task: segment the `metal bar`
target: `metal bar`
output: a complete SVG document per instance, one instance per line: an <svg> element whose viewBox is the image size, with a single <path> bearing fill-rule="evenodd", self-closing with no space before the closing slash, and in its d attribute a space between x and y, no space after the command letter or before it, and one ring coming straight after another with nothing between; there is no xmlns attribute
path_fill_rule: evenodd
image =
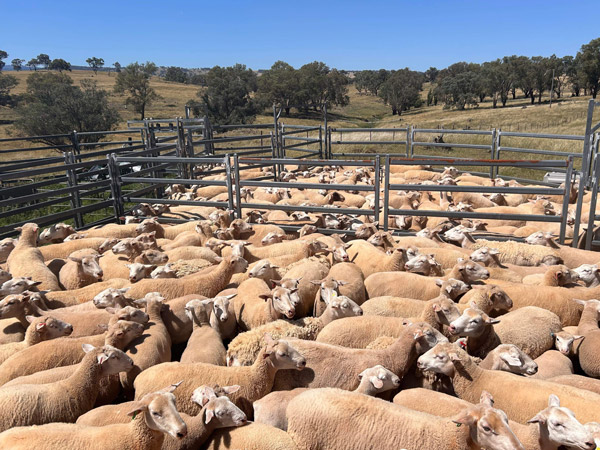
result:
<svg viewBox="0 0 600 450"><path fill-rule="evenodd" d="M563 198L563 202L561 216L561 223L559 236L559 240L560 244L564 245L568 216L568 212L570 196L570 188L572 180L573 164L573 158L569 156L569 164L566 175L565 180L565 192Z"/></svg>
<svg viewBox="0 0 600 450"><path fill-rule="evenodd" d="M548 155L567 156L565 157L572 156L578 158L582 158L583 155L581 153L563 152L549 150L529 149L510 147L501 147L497 150L504 152L524 153L539 154Z"/></svg>
<svg viewBox="0 0 600 450"><path fill-rule="evenodd" d="M291 182L274 182L266 183L250 180L241 180L241 186L268 187L284 188L309 189L337 190L346 191L357 191L370 192L373 190L372 186L366 185L331 184Z"/></svg>
<svg viewBox="0 0 600 450"><path fill-rule="evenodd" d="M407 145L407 140L395 141L379 141L375 140L373 141L332 141L332 144L337 145L372 145L370 144L379 145L396 145L394 144L403 145Z"/></svg>
<svg viewBox="0 0 600 450"><path fill-rule="evenodd" d="M49 135L31 136L27 137L9 138L2 138L1 137L0 142L18 141L29 140L38 140L48 138L57 138L68 137L71 135L69 134L58 134L56 135Z"/></svg>
<svg viewBox="0 0 600 450"><path fill-rule="evenodd" d="M389 154L385 156L385 170L384 193L384 206L383 210L384 214L383 221L383 227L384 231L388 231L389 204L390 177L390 156ZM378 193L375 195L377 196L380 194ZM379 217L376 218L379 219Z"/></svg>
<svg viewBox="0 0 600 450"><path fill-rule="evenodd" d="M111 182L111 194L113 207L116 221L120 217L124 215L124 210L123 199L121 189L122 182L120 178L121 177L120 172L116 159L116 155L112 154L107 157L107 161L109 172L109 178Z"/></svg>
<svg viewBox="0 0 600 450"><path fill-rule="evenodd" d="M414 215L432 217L457 218L490 219L504 220L525 221L554 222L556 223L561 221L561 217L559 216L538 215L526 214L509 214L493 213L471 212L446 211L428 210L397 209L389 209L389 215Z"/></svg>
<svg viewBox="0 0 600 450"><path fill-rule="evenodd" d="M591 197L589 205L589 209L587 229L585 237L585 250L592 250L593 230L595 223L597 199L599 184L598 177L592 177L591 182L592 183L591 190ZM596 155L594 163L595 174L600 173L600 157ZM575 224L579 229L581 214L581 207L576 213L576 220ZM584 190L580 181L579 188L580 192ZM574 235L574 241L578 240L578 235ZM578 207L582 206L578 203Z"/></svg>
<svg viewBox="0 0 600 450"><path fill-rule="evenodd" d="M43 147L39 147L23 148L12 149L0 150L0 154L9 153L23 152L27 151L31 151L54 150L58 150L71 147L71 144L59 144L59 145Z"/></svg>
<svg viewBox="0 0 600 450"><path fill-rule="evenodd" d="M81 200L79 194L79 190L75 189L74 191L70 193L70 198L73 210L76 210L81 207ZM73 170L74 169L67 169L66 172L69 186L72 187L77 188L77 179ZM84 224L83 217L81 213L76 213L74 217L76 227L81 228ZM70 165L74 163L75 159L74 154L66 151L65 156L65 161L66 165Z"/></svg>
<svg viewBox="0 0 600 450"><path fill-rule="evenodd" d="M374 202L375 222L379 221L380 213L380 197L379 199L380 193L380 159L378 156L375 160L374 175L374 185L373 185L375 197Z"/></svg>
<svg viewBox="0 0 600 450"><path fill-rule="evenodd" d="M229 154L225 156L225 165L227 177L226 182L227 191L228 195L228 208L233 210L233 198L232 175L232 171L230 155ZM235 164L235 167L238 167L238 164ZM239 176L239 171L238 174ZM238 201L239 203L239 198Z"/></svg>
<svg viewBox="0 0 600 450"><path fill-rule="evenodd" d="M391 184L389 187L390 190L404 190L421 191L444 192L469 192L485 194L497 193L514 194L527 194L550 195L564 195L564 189L560 188L547 188L525 187L511 187L489 186L472 186L450 185L428 185L406 184Z"/></svg>
<svg viewBox="0 0 600 450"><path fill-rule="evenodd" d="M423 142L413 142L413 146L428 147L456 148L474 149L489 150L490 146L489 145L469 144L447 143Z"/></svg>
<svg viewBox="0 0 600 450"><path fill-rule="evenodd" d="M444 165L467 166L487 166L491 164L503 166L526 167L535 167L539 166L552 167L567 167L567 163L566 160L474 160L437 158L427 159L402 159L397 159L391 160L391 164L410 165Z"/></svg>
<svg viewBox="0 0 600 450"><path fill-rule="evenodd" d="M70 202L69 197L61 197L39 203L34 204L25 206L18 208L14 208L4 212L0 212L0 219L16 215L30 211L35 210L49 206L56 205L62 203L66 204Z"/></svg>
<svg viewBox="0 0 600 450"><path fill-rule="evenodd" d="M574 140L584 140L584 136L580 135L569 135L551 134L547 134L539 133L541 134L531 133L509 132L502 131L502 136L513 137L527 137L532 138L551 139Z"/></svg>
<svg viewBox="0 0 600 450"><path fill-rule="evenodd" d="M149 202L159 204L165 204L181 206L204 206L225 207L229 207L228 202L215 202L205 201L185 200L163 199L158 199L139 197L131 197L125 194L124 198L127 203L140 203Z"/></svg>
<svg viewBox="0 0 600 450"><path fill-rule="evenodd" d="M422 133L445 134L455 134L476 135L491 135L493 131L477 130L463 130L441 129L424 129L414 128L413 131L415 133Z"/></svg>
<svg viewBox="0 0 600 450"><path fill-rule="evenodd" d="M376 128L372 129L368 128L336 128L332 127L331 130L334 132L351 133L355 132L358 133L371 131L376 133L379 132L383 132L387 133L394 132L404 132L409 130L409 127L401 128Z"/></svg>
<svg viewBox="0 0 600 450"><path fill-rule="evenodd" d="M374 167L374 161L346 160L337 160L333 162L330 160L311 160L311 165L316 166L367 166ZM240 164L248 163L249 164L272 163L286 165L296 165L297 163L293 159L275 158L277 159L247 158L239 158Z"/></svg>
<svg viewBox="0 0 600 450"><path fill-rule="evenodd" d="M235 205L235 209L237 218L240 219L242 218L242 209L241 202L242 204L241 191L241 187L242 181L240 176L238 159L238 155L234 155L234 166L233 164L235 178L233 180L230 173L230 175L228 178L228 193L231 189L231 185L232 181L235 181L235 199L236 197ZM229 197L231 206L230 210L233 210L232 194Z"/></svg>

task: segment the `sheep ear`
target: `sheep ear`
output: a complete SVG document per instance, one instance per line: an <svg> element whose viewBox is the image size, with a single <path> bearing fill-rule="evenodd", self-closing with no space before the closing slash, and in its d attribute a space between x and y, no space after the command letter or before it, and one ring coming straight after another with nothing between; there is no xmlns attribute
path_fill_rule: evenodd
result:
<svg viewBox="0 0 600 450"><path fill-rule="evenodd" d="M518 355L506 352L503 352L499 354L500 358L501 359L509 365L512 366L520 366L521 364L520 357L519 359Z"/></svg>
<svg viewBox="0 0 600 450"><path fill-rule="evenodd" d="M441 287L444 281L445 280L437 279L436 278L435 282L437 286Z"/></svg>
<svg viewBox="0 0 600 450"><path fill-rule="evenodd" d="M100 330L105 331L109 330L108 329L108 324L98 324L97 326Z"/></svg>
<svg viewBox="0 0 600 450"><path fill-rule="evenodd" d="M470 407L465 409L452 418L451 420L458 425L466 425L470 426L471 425L475 422L475 418L471 415L471 409Z"/></svg>
<svg viewBox="0 0 600 450"><path fill-rule="evenodd" d="M340 286L344 286L348 284L348 282L340 280L337 280L337 284Z"/></svg>
<svg viewBox="0 0 600 450"><path fill-rule="evenodd" d="M46 328L46 324L45 322L41 322L37 324L36 325L36 331L40 331L45 329Z"/></svg>
<svg viewBox="0 0 600 450"><path fill-rule="evenodd" d="M233 385L231 386L226 386L222 388L225 393L227 394L231 394L237 392L242 387L239 385Z"/></svg>
<svg viewBox="0 0 600 450"><path fill-rule="evenodd" d="M27 315L26 318L26 320L29 322L27 323L32 323L35 319L36 317L31 315Z"/></svg>
<svg viewBox="0 0 600 450"><path fill-rule="evenodd" d="M495 324L500 323L500 319L494 318L492 318L488 316L485 320L486 323L489 324Z"/></svg>
<svg viewBox="0 0 600 450"><path fill-rule="evenodd" d="M458 354L453 352L452 352L448 354L448 355L451 361L456 362L461 360Z"/></svg>
<svg viewBox="0 0 600 450"><path fill-rule="evenodd" d="M322 282L322 280L311 280L310 283L314 285L320 285Z"/></svg>
<svg viewBox="0 0 600 450"><path fill-rule="evenodd" d="M178 386L182 383L183 383L183 380L180 381L172 384L167 387L160 390L160 392L167 393L171 393L175 391Z"/></svg>
<svg viewBox="0 0 600 450"><path fill-rule="evenodd" d="M539 423L543 424L546 423L546 417L541 412L537 414L533 418L527 421L527 423Z"/></svg>
<svg viewBox="0 0 600 450"><path fill-rule="evenodd" d="M260 298L266 301L267 301L272 298L272 293L268 293L270 294L260 294L259 297Z"/></svg>
<svg viewBox="0 0 600 450"><path fill-rule="evenodd" d="M480 403L487 406L492 407L494 406L494 400L492 395L488 392L484 390L481 394L480 399Z"/></svg>
<svg viewBox="0 0 600 450"><path fill-rule="evenodd" d="M574 299L572 300L579 304L585 306L587 303L587 301L585 300L578 299Z"/></svg>
<svg viewBox="0 0 600 450"><path fill-rule="evenodd" d="M277 286L280 286L281 285L281 281L283 280L271 280L273 279L269 280L272 281L270 282Z"/></svg>
<svg viewBox="0 0 600 450"><path fill-rule="evenodd" d="M373 386L377 389L381 389L383 386L383 382L378 377L372 376L369 379L369 380Z"/></svg>
<svg viewBox="0 0 600 450"><path fill-rule="evenodd" d="M548 406L553 407L560 407L560 400L555 394L551 394L549 397L549 399Z"/></svg>
<svg viewBox="0 0 600 450"><path fill-rule="evenodd" d="M85 353L89 353L91 351L95 349L95 347L93 345L89 344L82 344L82 348Z"/></svg>
<svg viewBox="0 0 600 450"><path fill-rule="evenodd" d="M97 361L98 365L101 365L108 360L108 356L104 353L102 353L97 356Z"/></svg>
<svg viewBox="0 0 600 450"><path fill-rule="evenodd" d="M127 413L127 417L128 416L132 417L132 421L138 413L147 411L148 407L144 402L140 401L134 401L131 405L130 409Z"/></svg>
<svg viewBox="0 0 600 450"><path fill-rule="evenodd" d="M440 312L442 309L441 305L437 301L432 304L432 308L434 312Z"/></svg>
<svg viewBox="0 0 600 450"><path fill-rule="evenodd" d="M237 296L237 293L233 293L235 294L226 295L225 298L230 299L231 299Z"/></svg>
<svg viewBox="0 0 600 450"><path fill-rule="evenodd" d="M211 421L214 416L214 411L211 409L206 409L205 414L205 424L207 424Z"/></svg>
<svg viewBox="0 0 600 450"><path fill-rule="evenodd" d="M583 338L585 336L581 335L575 335L573 336L574 340L578 340Z"/></svg>
<svg viewBox="0 0 600 450"><path fill-rule="evenodd" d="M77 263L81 263L82 262L82 258L80 258L69 256L68 259L72 261Z"/></svg>

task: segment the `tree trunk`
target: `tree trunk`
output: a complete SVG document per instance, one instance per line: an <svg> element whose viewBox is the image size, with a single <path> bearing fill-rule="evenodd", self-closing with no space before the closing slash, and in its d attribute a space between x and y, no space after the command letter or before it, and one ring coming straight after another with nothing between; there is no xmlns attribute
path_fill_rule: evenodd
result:
<svg viewBox="0 0 600 450"><path fill-rule="evenodd" d="M531 101L532 106L535 102L535 96L532 90L531 93L530 97Z"/></svg>
<svg viewBox="0 0 600 450"><path fill-rule="evenodd" d="M508 97L507 99L507 97L503 97L501 98L502 106L503 107L505 107L507 102Z"/></svg>
<svg viewBox="0 0 600 450"><path fill-rule="evenodd" d="M538 104L541 104L542 95L542 91L540 91L538 97Z"/></svg>
<svg viewBox="0 0 600 450"><path fill-rule="evenodd" d="M511 90L512 92L512 96L513 100L516 99L516 89L514 86Z"/></svg>
<svg viewBox="0 0 600 450"><path fill-rule="evenodd" d="M140 120L144 120L145 110L145 104L142 104L141 109L141 116Z"/></svg>
<svg viewBox="0 0 600 450"><path fill-rule="evenodd" d="M286 107L285 110L286 117L287 116L289 116L290 112L290 107Z"/></svg>
<svg viewBox="0 0 600 450"><path fill-rule="evenodd" d="M397 110L396 107L392 107L392 114L395 115L397 114Z"/></svg>

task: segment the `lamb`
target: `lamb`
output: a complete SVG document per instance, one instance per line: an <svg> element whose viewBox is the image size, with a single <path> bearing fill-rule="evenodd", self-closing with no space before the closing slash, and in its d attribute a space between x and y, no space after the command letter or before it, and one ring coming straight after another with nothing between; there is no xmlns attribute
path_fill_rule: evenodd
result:
<svg viewBox="0 0 600 450"><path fill-rule="evenodd" d="M4 282L3 282L0 288L0 296L5 296L13 294L20 294L26 291L31 290L37 290L37 286L41 285L41 282L32 280L31 277L14 277Z"/></svg>
<svg viewBox="0 0 600 450"><path fill-rule="evenodd" d="M268 323L238 335L229 344L227 352L227 366L249 366L255 361L260 350L265 344L264 337L266 332L276 339L288 337L293 337L303 339L314 340L322 329L333 320L362 314L361 308L349 298L342 296L338 296L328 304L323 314L317 318L308 317L290 322L279 320Z"/></svg>
<svg viewBox="0 0 600 450"><path fill-rule="evenodd" d="M100 238L86 237L86 238L55 244L47 245L40 248L39 249L45 261L50 261L54 259L66 259L69 255L78 250L91 248L91 249L99 251L101 254L100 248L106 239Z"/></svg>
<svg viewBox="0 0 600 450"><path fill-rule="evenodd" d="M0 434L0 447L21 450L36 448L42 450L52 450L58 448L96 448L99 442L105 443L110 441L111 449L118 450L143 449L148 450L160 450L163 443L165 433L182 440L187 434L187 427L175 407L175 397L172 393L176 386L169 388L149 394L137 401L127 413L132 419L126 424L116 424L103 427L95 427L72 424L53 423L35 427L18 427Z"/></svg>
<svg viewBox="0 0 600 450"><path fill-rule="evenodd" d="M371 244L361 240L349 241L350 246L347 251L351 262L357 265L361 270L366 279L372 274L380 272L385 272L402 271L407 261L405 248L397 247L391 255L387 255L383 252Z"/></svg>
<svg viewBox="0 0 600 450"><path fill-rule="evenodd" d="M379 399L337 389L318 389L305 392L293 399L287 408L288 432L296 444L298 449L321 448L351 448L355 449L392 448L464 449L474 447L495 448L525 450L509 427L504 413L491 407L490 403L478 405L473 405L451 420L411 410ZM467 427L457 427L457 423L467 425ZM341 428L339 423L351 425ZM324 430L316 434L315 430ZM476 442L472 445L471 438Z"/></svg>
<svg viewBox="0 0 600 450"><path fill-rule="evenodd" d="M261 279L266 282L281 280L282 276L281 272L280 267L272 263L268 260L261 260L256 263L254 263L248 272L248 278L257 278Z"/></svg>
<svg viewBox="0 0 600 450"><path fill-rule="evenodd" d="M445 238L457 242L464 248L475 250L481 247L496 248L499 252L498 259L503 263L508 263L525 266L553 265L562 264L563 260L557 251L547 247L539 245L532 245L511 241L501 242L478 239L476 242L466 230L457 227L447 231L444 235Z"/></svg>
<svg viewBox="0 0 600 450"><path fill-rule="evenodd" d="M95 254L76 256L75 253L70 255L65 265L60 269L59 276L59 283L67 290L74 290L84 287L102 280L103 272L98 263L99 255L94 251Z"/></svg>
<svg viewBox="0 0 600 450"><path fill-rule="evenodd" d="M178 408L188 414L195 414L199 413L199 407L189 399L195 385L217 383L222 386L236 384L240 385L241 389L232 395L231 399L248 417L252 417L252 403L270 392L277 372L292 369L303 370L306 364L304 357L290 344L284 341L278 341L267 338L267 345L261 351L254 364L249 367L225 367L202 363L184 364L175 362L156 365L142 372L135 382L136 399L154 390L156 385L171 380L184 380L181 386L177 400Z"/></svg>
<svg viewBox="0 0 600 450"><path fill-rule="evenodd" d="M74 329L72 325L50 316L35 317L27 315L27 319L30 323L26 331L24 340L20 342L8 343L0 346L0 365L12 355L26 348L31 347L40 342L70 335Z"/></svg>
<svg viewBox="0 0 600 450"><path fill-rule="evenodd" d="M594 406L600 399L600 395L586 391L542 380L520 377L501 371L492 371L479 368L465 351L450 343L442 343L437 345L418 359L417 366L422 370L429 370L451 377L454 390L459 398L469 401L476 401L477 393L483 390L487 390L494 396L497 406L503 409L514 420L524 424L539 411L544 408L549 395L555 394L564 400L566 406L574 412L582 422L597 421L600 414Z"/></svg>
<svg viewBox="0 0 600 450"><path fill-rule="evenodd" d="M553 347L554 342L551 334L559 331L561 327L559 318L551 312L538 307L525 307L503 315L500 319L493 319L472 304L470 308L465 309L461 317L452 322L449 327L450 333L454 335L468 336L467 343L467 352L471 355L484 358L487 353L502 343L514 344L534 359Z"/></svg>
<svg viewBox="0 0 600 450"><path fill-rule="evenodd" d="M41 342L31 347L26 348L8 358L0 367L0 386L15 378L55 367L78 364L83 356L80 352L81 344L86 342L96 346L105 345L110 345L117 348L122 349L134 339L142 334L144 328L140 323L125 321L119 321L109 327L107 333L101 335L79 338L64 337Z"/></svg>
<svg viewBox="0 0 600 450"><path fill-rule="evenodd" d="M237 322L233 302L229 301L238 294L232 294L230 295L222 295L203 301L207 308L207 312L209 316L209 322L211 327L218 332L222 340L229 340L235 337L237 330Z"/></svg>
<svg viewBox="0 0 600 450"><path fill-rule="evenodd" d="M569 356L574 356L578 355L578 350L580 342L576 343L574 342L583 338L583 335L578 335L572 334L568 332L563 330L557 333L552 336L555 340L555 348L564 355Z"/></svg>
<svg viewBox="0 0 600 450"><path fill-rule="evenodd" d="M254 418L256 423L261 423L269 425L287 432L287 425L286 409L291 400L307 390L306 388L298 388L290 391L277 391L271 393L254 403ZM360 383L355 392L371 396L399 388L400 383L400 378L380 364L366 369L359 374Z"/></svg>
<svg viewBox="0 0 600 450"><path fill-rule="evenodd" d="M433 254L428 255L420 254L412 258L407 261L405 265L405 269L407 272L419 274L426 276L443 276L444 274L441 266L435 259Z"/></svg>
<svg viewBox="0 0 600 450"><path fill-rule="evenodd" d="M600 285L600 270L597 264L583 264L573 270L577 275L580 281L582 281L586 287L595 287Z"/></svg>
<svg viewBox="0 0 600 450"><path fill-rule="evenodd" d="M296 311L295 318L304 317L310 314L314 310L315 297L319 289L313 282L315 280L320 280L326 277L331 268L328 263L319 259L310 259L300 262L293 266L289 267L285 275L285 280L297 280L297 293L293 299Z"/></svg>
<svg viewBox="0 0 600 450"><path fill-rule="evenodd" d="M73 227L64 223L57 223L59 224L54 224L50 227L43 230L40 234L38 238L37 244L42 245L52 243L60 243L68 236L75 233L75 231Z"/></svg>
<svg viewBox="0 0 600 450"><path fill-rule="evenodd" d="M428 300L436 296L439 289L434 279L414 274L403 272L384 272L371 275L365 281L365 287L369 298L384 296L392 296ZM443 279L453 278L464 282L470 284L478 280L489 278L489 271L478 264L471 261L466 262L459 262L455 266Z"/></svg>
<svg viewBox="0 0 600 450"><path fill-rule="evenodd" d="M234 305L235 316L238 324L244 330L250 330L271 321L286 317L289 319L293 318L296 312L293 304L291 298L292 291L278 286L273 289L269 289L269 287L263 280L252 278L241 283L238 289L238 294L235 300Z"/></svg>
<svg viewBox="0 0 600 450"><path fill-rule="evenodd" d="M548 379L564 375L572 375L574 371L573 369L573 365L569 357L556 350L548 350L534 360L538 366L538 372L531 378Z"/></svg>
<svg viewBox="0 0 600 450"><path fill-rule="evenodd" d="M173 269L171 263L167 263L166 265L157 267L151 272L150 277L154 279L165 278L177 278L177 271Z"/></svg>
<svg viewBox="0 0 600 450"><path fill-rule="evenodd" d="M556 266L550 266L544 274L529 275L523 278L522 283L524 284L533 285L554 286L554 287L561 286L568 287L579 286L575 284L579 278L578 274L564 265L558 265Z"/></svg>
<svg viewBox="0 0 600 450"><path fill-rule="evenodd" d="M211 327L206 309L211 307L211 304L205 304L203 300L194 299L186 304L186 312L193 323L193 329L192 334L188 341L186 348L183 352L180 359L180 363L194 363L199 362L224 366L226 361L226 351L219 333Z"/></svg>
<svg viewBox="0 0 600 450"><path fill-rule="evenodd" d="M149 367L171 360L171 338L161 316L161 310L163 306L163 298L157 295L149 294L144 298L135 302L145 304L149 321L143 334L134 338L127 346L126 351L127 355L132 359L134 364L133 368L125 373L120 374L120 378L121 384L126 395L131 394L131 397L135 378L142 372Z"/></svg>
<svg viewBox="0 0 600 450"><path fill-rule="evenodd" d="M586 375L596 378L600 378L600 361L598 361L598 347L600 344L600 330L598 327L598 314L600 311L600 300L587 300L589 301L576 300L577 303L584 305L584 309L577 329L578 335L582 335L583 339L578 349L578 357L581 368Z"/></svg>
<svg viewBox="0 0 600 450"><path fill-rule="evenodd" d="M562 446L574 447L591 450L595 447L589 447L590 435L584 431L580 422L576 420L572 412L561 406L557 396L551 395L549 399L549 406L535 415L526 426L509 420L508 423L511 429L527 450L537 450L541 449L556 450ZM394 404L440 417L452 417L461 409L471 407L471 403L443 393L418 388L402 391L394 397ZM493 405L493 397L487 392L480 397L487 397ZM562 426L556 426L557 422Z"/></svg>
<svg viewBox="0 0 600 450"><path fill-rule="evenodd" d="M213 297L227 286L232 275L236 273L241 273L245 271L247 267L247 262L243 259L235 256L230 258L224 258L222 262L213 270L207 274L197 273L180 278L174 279L145 279L133 284L128 294L134 298L140 298L150 292L160 292L163 297L168 300L190 294L202 295L206 297Z"/></svg>
<svg viewBox="0 0 600 450"><path fill-rule="evenodd" d="M98 391L98 384L101 377L128 370L132 367L133 363L122 351L110 346L106 346L98 348L87 344L83 344L83 350L86 354L83 358L76 371L67 379L54 383L38 385L23 385L7 387L0 389L0 403L11 406L0 409L0 430L3 431L13 427L45 424L51 422L74 422L79 416L93 407Z"/></svg>
<svg viewBox="0 0 600 450"><path fill-rule="evenodd" d="M169 259L168 255L156 249L146 249L139 255L134 259L134 263L149 264L153 264L158 265L167 263Z"/></svg>
<svg viewBox="0 0 600 450"><path fill-rule="evenodd" d="M490 370L500 370L517 374L528 375L534 375L538 372L538 367L537 363L518 347L513 344L501 344L489 352L479 365L480 368Z"/></svg>
<svg viewBox="0 0 600 450"><path fill-rule="evenodd" d="M118 278L92 284L76 290L66 291L49 292L45 294L47 306L51 308L59 308L79 305L88 302L103 291L109 289L118 289L123 288L128 284L127 280Z"/></svg>
<svg viewBox="0 0 600 450"><path fill-rule="evenodd" d="M354 390L358 385L358 375L362 368L380 364L402 378L414 362L417 356L417 345L423 351L438 342L444 336L437 336L435 330L427 323L417 323L406 326L396 341L386 349L378 350L354 349L317 342L289 338L288 342L300 351L306 359L306 372L280 372L275 378L273 390L287 390L299 387L336 387L348 390Z"/></svg>
<svg viewBox="0 0 600 450"><path fill-rule="evenodd" d="M56 277L44 263L44 258L41 252L37 247L37 242L38 226L34 223L28 223L17 229L22 232L15 247L7 259L7 268L13 277L25 277L29 276L36 281L40 282L40 289L55 291L59 291L60 287Z"/></svg>
<svg viewBox="0 0 600 450"><path fill-rule="evenodd" d="M10 238L7 238L0 240L0 263L4 263L7 259L10 254L15 247L17 243L17 239Z"/></svg>
<svg viewBox="0 0 600 450"><path fill-rule="evenodd" d="M127 287L123 288L114 288L110 287L103 290L93 297L92 301L93 305L97 308L122 307L129 306L132 301L126 295L129 290Z"/></svg>
<svg viewBox="0 0 600 450"><path fill-rule="evenodd" d="M145 278L150 278L150 276L157 267L156 265L151 264L146 264L134 263L125 265L129 270L129 280L131 283L135 283ZM167 278L166 276L161 278Z"/></svg>

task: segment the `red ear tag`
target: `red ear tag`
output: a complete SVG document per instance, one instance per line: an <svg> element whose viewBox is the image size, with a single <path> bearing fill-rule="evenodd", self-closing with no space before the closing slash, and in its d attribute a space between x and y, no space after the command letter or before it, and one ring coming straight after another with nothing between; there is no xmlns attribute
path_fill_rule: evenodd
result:
<svg viewBox="0 0 600 450"><path fill-rule="evenodd" d="M459 345L464 349L468 348L467 347L467 345L466 341L459 341Z"/></svg>

